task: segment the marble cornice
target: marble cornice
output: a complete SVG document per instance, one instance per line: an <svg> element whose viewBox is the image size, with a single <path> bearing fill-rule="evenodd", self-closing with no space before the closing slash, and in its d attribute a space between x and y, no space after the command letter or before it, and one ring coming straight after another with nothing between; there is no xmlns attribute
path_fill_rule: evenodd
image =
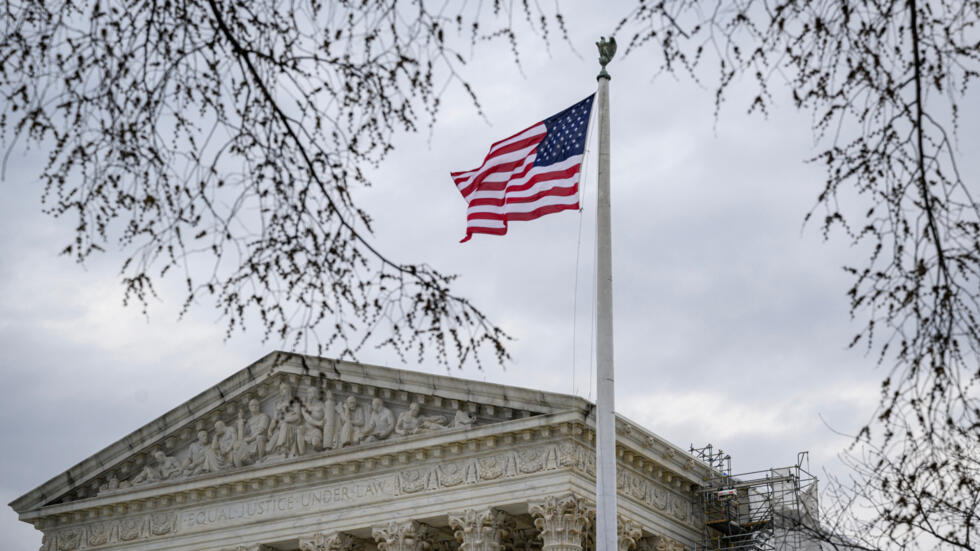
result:
<svg viewBox="0 0 980 551"><path fill-rule="evenodd" d="M649 459L653 459L662 469L667 471L680 482L700 486L713 476L707 464L699 460L692 455L617 413L617 458L628 464L637 463L645 469Z"/></svg>
<svg viewBox="0 0 980 551"><path fill-rule="evenodd" d="M582 463L568 466L587 476L594 476L594 463L589 464L594 441L591 421L581 410L529 417L466 429L456 429L369 444L273 464L248 467L174 482L138 487L111 494L43 507L20 515L21 519L43 529L98 519L115 518L231 498L254 496L289 487L304 487L326 482L335 483L366 477L395 473L414 466L430 463L432 459L448 460L476 456L498 450L526 448L540 442L568 441L581 447ZM621 444L618 450L620 464L637 476L642 476L682 495L688 495L686 477L668 468L640 450ZM630 492L628 486L621 491Z"/></svg>
<svg viewBox="0 0 980 551"><path fill-rule="evenodd" d="M507 446L515 446L554 438L560 435L583 434L586 428L582 412L573 411L513 420L469 429L452 429L440 432L406 437L398 440L378 442L289 460L278 463L225 471L212 475L203 475L175 482L142 486L95 497L51 505L20 514L20 520L33 523L53 517L61 517L66 521L137 511L235 495L259 494L285 484L324 481L337 482L370 475L396 471L410 465L441 457L459 457Z"/></svg>
<svg viewBox="0 0 980 551"><path fill-rule="evenodd" d="M399 391L449 399L492 405L503 408L526 409L549 413L574 409L588 410L592 405L586 400L577 396L439 375L327 359L292 355L290 359L276 367L277 372L305 376L322 373L326 376L349 383L395 389Z"/></svg>

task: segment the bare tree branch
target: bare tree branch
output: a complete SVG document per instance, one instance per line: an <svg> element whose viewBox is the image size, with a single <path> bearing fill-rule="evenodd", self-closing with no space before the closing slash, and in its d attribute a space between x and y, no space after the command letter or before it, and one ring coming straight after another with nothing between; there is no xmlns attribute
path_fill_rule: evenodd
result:
<svg viewBox="0 0 980 551"><path fill-rule="evenodd" d="M120 270L126 299L145 308L167 273L181 272L186 291L183 311L200 302L212 302L223 316L229 334L259 322L267 338L279 339L287 346L351 358L367 343L451 365L480 360L482 350L504 363L508 336L469 301L451 291L454 278L425 265L401 263L372 244L371 217L355 203L353 189L371 184L364 170L385 160L397 135L431 128L440 111L440 96L447 86L460 85L480 108L474 92L459 75L466 58L458 49L504 38L517 55L515 36L519 22L544 38L553 24L564 26L557 13L495 1L480 7L429 2L284 0L155 0L82 2L7 2L1 13L0 128L7 151L33 142L49 152L48 163L40 169L45 210L54 217L73 217L76 235L62 250L81 264L95 252L118 248L128 255Z"/></svg>

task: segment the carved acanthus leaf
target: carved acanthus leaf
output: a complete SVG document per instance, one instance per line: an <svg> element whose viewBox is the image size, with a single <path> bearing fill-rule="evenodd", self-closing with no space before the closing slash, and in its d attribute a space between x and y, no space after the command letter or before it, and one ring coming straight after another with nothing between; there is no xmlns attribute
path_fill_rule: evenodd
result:
<svg viewBox="0 0 980 551"><path fill-rule="evenodd" d="M400 522L392 521L384 525L375 527L372 531L372 536L376 542L379 551L428 551L432 546L432 541L435 535L435 530L428 525L414 520Z"/></svg>
<svg viewBox="0 0 980 551"><path fill-rule="evenodd" d="M529 503L529 512L534 518L534 524L541 533L544 551L577 551L582 549L583 536L586 528L592 524L595 516L595 508L593 503L570 493L559 496L548 496L542 501Z"/></svg>
<svg viewBox="0 0 980 551"><path fill-rule="evenodd" d="M449 514L449 525L454 531L454 536L460 544L460 551L499 551L504 548L504 543L510 539L516 526L514 519L506 512L491 508L483 509L468 509L461 512Z"/></svg>
<svg viewBox="0 0 980 551"><path fill-rule="evenodd" d="M631 551L637 547L637 542L642 538L642 530L639 524L633 521L620 516L617 523L617 533L618 551Z"/></svg>
<svg viewBox="0 0 980 551"><path fill-rule="evenodd" d="M310 536L301 538L299 540L300 551L361 551L364 546L360 539L345 533L317 533Z"/></svg>

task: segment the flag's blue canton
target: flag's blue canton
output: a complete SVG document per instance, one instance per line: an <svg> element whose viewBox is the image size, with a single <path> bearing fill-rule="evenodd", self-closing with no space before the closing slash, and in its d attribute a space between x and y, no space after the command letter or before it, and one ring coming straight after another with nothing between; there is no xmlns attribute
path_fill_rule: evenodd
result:
<svg viewBox="0 0 980 551"><path fill-rule="evenodd" d="M534 166L547 166L584 152L588 124L594 97L594 93L580 102L555 115L550 117L544 121L547 131L547 135L538 146Z"/></svg>

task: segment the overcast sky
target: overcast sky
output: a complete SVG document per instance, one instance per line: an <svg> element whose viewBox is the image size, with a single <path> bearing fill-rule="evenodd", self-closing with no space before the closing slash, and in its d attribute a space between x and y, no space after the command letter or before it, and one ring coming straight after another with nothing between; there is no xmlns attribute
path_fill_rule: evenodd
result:
<svg viewBox="0 0 980 551"><path fill-rule="evenodd" d="M840 266L861 255L840 238L824 244L818 226L803 227L803 218L821 187L823 172L802 161L815 153L808 117L792 112L789 95L775 96L780 106L768 120L744 115L746 104L733 101L714 124L711 94L688 83L652 77L657 67L647 52L611 63L612 182L617 410L682 447L710 442L732 453L735 472L795 464L797 451L809 450L812 470L835 469L834 456L848 441L830 430L853 431L872 414L882 371L861 352L844 348L858 326L849 320L845 292L850 284ZM255 332L223 340L224 329L216 313L203 304L178 322L179 288L165 288L147 319L137 308L124 308L117 274L121 256L110 252L81 267L56 254L71 235L71 221L42 216L36 172L44 151L14 151L0 189L0 381L0 501L5 504L278 347ZM432 136L400 135L394 153L375 174L376 186L358 195L376 221L378 247L402 261L424 262L459 276L458 288L515 337L512 365L453 371L454 376L594 397L590 372L595 185L594 161L586 164L583 214L564 212L532 222L514 223L507 237L479 236L462 245L466 209L447 172L477 167L491 143L567 107L593 91L598 68L593 41L613 27L617 14L566 12L578 56L561 43L552 44L550 55L534 40L522 40L524 72L517 71L505 43L482 50L467 74L479 93L489 122L482 120L457 89L446 94L442 116ZM41 536L6 507L0 509L0 549L38 549ZM359 360L393 367L445 374L436 364L403 364L386 352L365 349ZM965 171L976 171L977 157L971 156Z"/></svg>

